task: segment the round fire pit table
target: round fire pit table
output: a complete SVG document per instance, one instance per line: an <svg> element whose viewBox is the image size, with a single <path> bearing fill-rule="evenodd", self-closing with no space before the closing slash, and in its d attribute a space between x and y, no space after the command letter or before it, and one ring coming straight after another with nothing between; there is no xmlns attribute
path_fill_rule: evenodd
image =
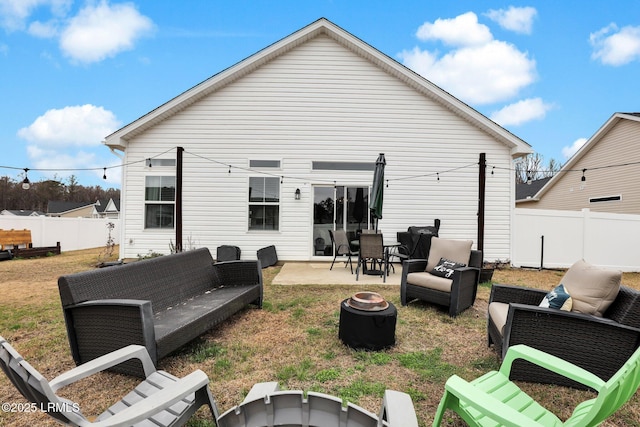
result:
<svg viewBox="0 0 640 427"><path fill-rule="evenodd" d="M355 308L360 306L351 298L347 298L341 302L339 325L339 338L345 344L355 349L363 349L375 351L390 347L395 345L395 331L397 316L397 309L392 303L384 301L384 303L369 309Z"/></svg>

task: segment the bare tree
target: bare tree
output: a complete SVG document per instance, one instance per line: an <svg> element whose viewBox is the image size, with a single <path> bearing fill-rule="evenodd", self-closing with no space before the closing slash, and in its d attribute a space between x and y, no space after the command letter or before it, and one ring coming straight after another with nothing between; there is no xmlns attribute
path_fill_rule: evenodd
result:
<svg viewBox="0 0 640 427"><path fill-rule="evenodd" d="M561 169L561 164L554 159L550 159L546 167L544 164L544 159L542 155L538 153L532 153L515 161L516 181L518 183L523 183L553 176Z"/></svg>

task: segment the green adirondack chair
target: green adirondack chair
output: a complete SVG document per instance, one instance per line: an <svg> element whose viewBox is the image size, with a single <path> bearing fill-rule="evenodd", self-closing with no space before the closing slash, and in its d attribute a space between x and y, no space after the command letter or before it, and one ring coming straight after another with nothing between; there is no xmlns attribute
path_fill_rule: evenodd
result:
<svg viewBox="0 0 640 427"><path fill-rule="evenodd" d="M532 426L548 427L563 426L597 426L612 414L633 396L640 384L640 347L636 350L626 363L606 382L595 375L561 359L525 345L516 345L509 348L499 371L492 371L470 382L466 381L455 375L449 378L445 385L445 391L436 413L433 426L439 426L447 409L457 412L470 426L511 426L515 427ZM584 384L592 388L598 393L597 397L580 403L575 409L570 418L563 422L554 414L539 404L508 379L512 364L515 359L523 359Z"/></svg>

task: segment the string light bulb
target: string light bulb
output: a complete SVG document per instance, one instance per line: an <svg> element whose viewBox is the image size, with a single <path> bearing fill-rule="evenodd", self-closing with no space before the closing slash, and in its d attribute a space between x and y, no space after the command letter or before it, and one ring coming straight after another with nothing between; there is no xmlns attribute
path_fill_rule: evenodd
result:
<svg viewBox="0 0 640 427"><path fill-rule="evenodd" d="M106 180L107 179L106 172L106 167L104 167L103 170L103 180Z"/></svg>
<svg viewBox="0 0 640 427"><path fill-rule="evenodd" d="M28 178L27 174L29 170L28 168L24 168L25 176L25 177L22 183L22 187L24 190L28 190L30 187L30 182Z"/></svg>
<svg viewBox="0 0 640 427"><path fill-rule="evenodd" d="M582 171L582 174L581 181L584 182L586 181L585 173L587 169L585 167Z"/></svg>

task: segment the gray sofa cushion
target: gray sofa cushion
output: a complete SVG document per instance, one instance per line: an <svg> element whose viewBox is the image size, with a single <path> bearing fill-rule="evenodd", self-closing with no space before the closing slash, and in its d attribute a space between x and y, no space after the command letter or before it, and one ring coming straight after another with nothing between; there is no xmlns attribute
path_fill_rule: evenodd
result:
<svg viewBox="0 0 640 427"><path fill-rule="evenodd" d="M506 323L509 307L508 303L495 302L491 302L488 309L489 315L494 324L501 335L504 335L504 327Z"/></svg>
<svg viewBox="0 0 640 427"><path fill-rule="evenodd" d="M427 272L415 272L407 274L407 283L417 286L421 286L427 288L437 290L444 292L451 292L451 287L453 282L452 279L445 278L436 276L431 274Z"/></svg>
<svg viewBox="0 0 640 427"><path fill-rule="evenodd" d="M439 262L441 258L445 258L449 260L464 264L466 265L469 261L471 252L471 247L473 243L471 240L461 240L445 239L437 237L433 237L431 240L431 245L427 265L425 271L429 272L432 271Z"/></svg>
<svg viewBox="0 0 640 427"><path fill-rule="evenodd" d="M607 269L592 265L583 260L579 260L573 264L565 274L561 281L572 298L573 302L572 311L603 317L604 313L616 298L619 291L622 275L622 271Z"/></svg>

